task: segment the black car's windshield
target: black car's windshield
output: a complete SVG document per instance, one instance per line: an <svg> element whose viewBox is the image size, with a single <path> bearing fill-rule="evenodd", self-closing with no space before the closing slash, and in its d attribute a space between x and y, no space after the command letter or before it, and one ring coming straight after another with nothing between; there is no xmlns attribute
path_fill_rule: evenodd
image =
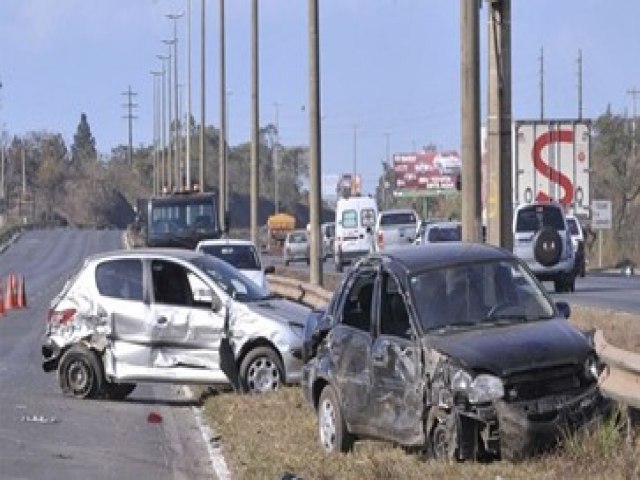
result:
<svg viewBox="0 0 640 480"><path fill-rule="evenodd" d="M214 257L207 255L203 255L191 260L191 263L208 275L225 293L236 300L243 302L250 302L262 300L269 298L269 295L267 291L249 279L234 267L227 263Z"/></svg>
<svg viewBox="0 0 640 480"><path fill-rule="evenodd" d="M253 245L243 244L210 244L199 247L200 251L221 259L241 270L261 270L261 268L256 249Z"/></svg>
<svg viewBox="0 0 640 480"><path fill-rule="evenodd" d="M410 281L412 298L422 325L425 330L445 330L458 326L466 327L504 324L510 322L530 321L553 317L554 309L537 282L517 260L497 260L479 263L466 263L425 271L412 277Z"/></svg>

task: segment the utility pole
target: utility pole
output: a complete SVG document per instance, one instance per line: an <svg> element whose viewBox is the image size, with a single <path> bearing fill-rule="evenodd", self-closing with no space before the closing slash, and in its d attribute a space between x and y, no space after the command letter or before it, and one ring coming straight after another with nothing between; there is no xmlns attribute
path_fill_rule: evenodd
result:
<svg viewBox="0 0 640 480"><path fill-rule="evenodd" d="M199 181L200 191L205 191L204 165L205 153L205 94L206 90L205 77L205 59L206 61L205 50L205 0L201 0L201 112L199 150Z"/></svg>
<svg viewBox="0 0 640 480"><path fill-rule="evenodd" d="M275 101L274 105L275 109L275 127L276 131L273 148L273 159L274 181L274 206L275 214L279 214L279 173L278 169L279 165L279 103Z"/></svg>
<svg viewBox="0 0 640 480"><path fill-rule="evenodd" d="M258 246L258 230L259 182L259 75L258 24L258 0L252 0L251 31L251 96L252 106L251 129L251 157L250 180L250 220L251 240Z"/></svg>
<svg viewBox="0 0 640 480"><path fill-rule="evenodd" d="M320 92L319 13L318 0L308 0L309 42L309 132L309 162L310 182L309 197L311 237L310 248L310 284L322 286L323 282L323 263L321 259L321 250L322 240L320 228L321 216L321 180L322 176L321 165L321 111Z"/></svg>
<svg viewBox="0 0 640 480"><path fill-rule="evenodd" d="M383 177L383 189L382 208L386 210L387 200L387 182L388 184L387 175L387 171L385 171ZM391 169L390 146L390 133L386 131L385 135L386 145L386 158L387 166Z"/></svg>
<svg viewBox="0 0 640 480"><path fill-rule="evenodd" d="M479 44L479 5L478 1L460 0L461 22L461 111L462 157L462 240L469 242L476 242L481 241L482 208L481 201L480 175L481 169L480 146L480 74L479 65L480 61Z"/></svg>
<svg viewBox="0 0 640 480"><path fill-rule="evenodd" d="M133 120L138 118L133 113L134 108L138 108L138 104L133 103L133 97L137 96L137 93L132 91L129 84L128 90L122 93L122 95L127 97L127 100L123 107L127 108L127 114L122 117L128 120L128 161L129 165L132 165L133 157Z"/></svg>
<svg viewBox="0 0 640 480"><path fill-rule="evenodd" d="M357 174L357 129L358 127L355 123L353 126L353 142L352 140L353 148L353 180L354 182Z"/></svg>
<svg viewBox="0 0 640 480"><path fill-rule="evenodd" d="M542 46L540 50L539 63L539 78L540 100L540 120L544 120L544 52Z"/></svg>
<svg viewBox="0 0 640 480"><path fill-rule="evenodd" d="M579 49L578 54L578 112L578 118L582 121L583 113L583 68L582 51L583 50Z"/></svg>
<svg viewBox="0 0 640 480"><path fill-rule="evenodd" d="M226 72L225 49L225 0L219 0L220 32L220 52L219 56L220 66L220 88L219 92L220 98L220 130L219 153L219 216L223 230L228 227L226 224L226 217L227 213L226 209L228 192L226 188L227 168L227 152L226 97Z"/></svg>
<svg viewBox="0 0 640 480"><path fill-rule="evenodd" d="M488 3L489 26L488 30L489 64L488 89L488 168L489 172L487 221L488 242L511 251L513 245L512 222L512 198L511 125L512 121L511 112L511 0L495 0Z"/></svg>

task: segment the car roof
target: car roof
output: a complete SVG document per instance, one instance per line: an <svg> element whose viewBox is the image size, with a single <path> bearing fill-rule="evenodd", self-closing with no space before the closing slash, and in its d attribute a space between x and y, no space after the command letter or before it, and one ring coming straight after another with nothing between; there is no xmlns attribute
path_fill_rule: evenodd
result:
<svg viewBox="0 0 640 480"><path fill-rule="evenodd" d="M213 239L201 240L196 247L199 246L227 245L250 246L255 246L254 242L250 240L242 239L237 239L226 238L222 239Z"/></svg>
<svg viewBox="0 0 640 480"><path fill-rule="evenodd" d="M386 214L407 213L416 213L415 209L405 208L403 209L387 209L379 212L379 215L382 216Z"/></svg>
<svg viewBox="0 0 640 480"><path fill-rule="evenodd" d="M124 249L95 254L87 257L87 261L97 261L106 259L123 258L168 258L188 261L205 256L206 254L194 250L177 248L138 248L126 250Z"/></svg>
<svg viewBox="0 0 640 480"><path fill-rule="evenodd" d="M364 258L369 259L379 257L403 271L405 275L413 274L421 271L455 264L479 262L492 260L511 259L515 258L511 252L495 246L486 244L465 242L445 242L430 244L426 246L415 246L372 254Z"/></svg>

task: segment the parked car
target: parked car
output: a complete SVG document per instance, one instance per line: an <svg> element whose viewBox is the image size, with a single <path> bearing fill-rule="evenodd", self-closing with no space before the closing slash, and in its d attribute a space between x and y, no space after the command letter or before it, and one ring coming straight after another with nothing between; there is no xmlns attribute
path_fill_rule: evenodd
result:
<svg viewBox="0 0 640 480"><path fill-rule="evenodd" d="M462 241L462 229L461 222L455 221L448 221L446 222L436 222L428 223L422 230L421 235L417 236L414 243L417 245L424 245L434 243L456 241Z"/></svg>
<svg viewBox="0 0 640 480"><path fill-rule="evenodd" d="M301 349L305 319L310 309L294 302L272 296L229 264L205 253L179 249L138 249L126 251L117 251L89 257L76 275L72 277L51 303L42 348L44 371L58 371L59 384L64 393L79 398L109 397L124 398L141 382L231 384L242 391L261 392L279 388L282 384L299 383L301 376Z"/></svg>
<svg viewBox="0 0 640 480"><path fill-rule="evenodd" d="M575 216L571 215L567 215L566 217L572 241L575 254L575 267L576 275L583 277L586 275L585 240L581 224Z"/></svg>
<svg viewBox="0 0 640 480"><path fill-rule="evenodd" d="M254 243L250 240L236 239L216 239L214 240L203 240L198 243L195 250L214 256L223 260L234 266L249 278L265 289L269 289L265 273L275 273L275 267L271 266L263 268L260 254Z"/></svg>
<svg viewBox="0 0 640 480"><path fill-rule="evenodd" d="M419 214L411 209L392 209L379 212L376 224L376 234L375 251L381 251L391 248L397 248L413 244L416 237L416 232L420 224Z"/></svg>
<svg viewBox="0 0 640 480"><path fill-rule="evenodd" d="M575 263L576 259L568 224L561 204L553 202L535 202L517 206L513 218L513 226L514 240L513 253L526 262L538 279L554 281L555 292L575 292L575 280L576 274Z"/></svg>
<svg viewBox="0 0 640 480"><path fill-rule="evenodd" d="M288 233L285 239L283 247L283 258L285 266L288 266L291 261L305 261L309 266L310 262L310 243L309 234L303 230L296 230Z"/></svg>
<svg viewBox="0 0 640 480"><path fill-rule="evenodd" d="M442 243L426 248L411 248L370 255L358 261L337 288L325 312L313 312L308 319L303 347L303 391L306 400L317 412L320 443L326 452L348 451L358 438L378 438L405 446L422 448L438 459L519 458L550 447L558 438L609 413L612 405L599 391L598 378L604 369L588 336L567 322L571 310L567 302L554 303L523 262L504 249L482 244Z"/></svg>

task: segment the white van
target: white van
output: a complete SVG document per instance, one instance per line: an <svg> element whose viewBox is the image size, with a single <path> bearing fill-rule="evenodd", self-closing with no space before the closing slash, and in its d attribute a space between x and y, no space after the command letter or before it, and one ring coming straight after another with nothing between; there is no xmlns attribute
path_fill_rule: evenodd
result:
<svg viewBox="0 0 640 480"><path fill-rule="evenodd" d="M350 263L359 257L374 251L374 229L377 217L377 203L372 197L351 197L346 199L339 199L337 203L336 216L336 229L334 247L334 260L337 272L342 272L343 266Z"/></svg>

